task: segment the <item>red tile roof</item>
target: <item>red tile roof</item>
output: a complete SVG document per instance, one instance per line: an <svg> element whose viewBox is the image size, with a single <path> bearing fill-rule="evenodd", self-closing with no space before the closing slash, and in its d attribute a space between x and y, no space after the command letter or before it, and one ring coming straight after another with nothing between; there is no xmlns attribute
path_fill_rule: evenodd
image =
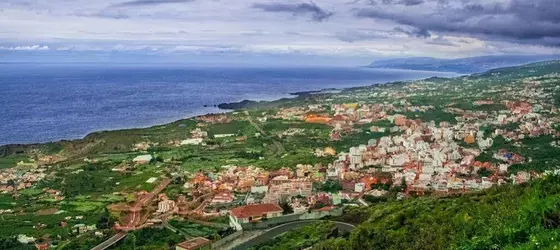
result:
<svg viewBox="0 0 560 250"><path fill-rule="evenodd" d="M231 212L235 217L240 218L247 218L257 216L261 216L266 213L277 212L281 212L285 211L282 208L275 204L251 204L253 205L248 205L240 207L237 207L231 210Z"/></svg>
<svg viewBox="0 0 560 250"><path fill-rule="evenodd" d="M210 243L210 240L207 239L202 237L198 237L193 239L192 239L182 242L177 245L177 247L187 250L194 250L199 249L204 246Z"/></svg>
<svg viewBox="0 0 560 250"><path fill-rule="evenodd" d="M329 211L335 208L335 206L327 206L323 207L319 209L316 210L318 211Z"/></svg>

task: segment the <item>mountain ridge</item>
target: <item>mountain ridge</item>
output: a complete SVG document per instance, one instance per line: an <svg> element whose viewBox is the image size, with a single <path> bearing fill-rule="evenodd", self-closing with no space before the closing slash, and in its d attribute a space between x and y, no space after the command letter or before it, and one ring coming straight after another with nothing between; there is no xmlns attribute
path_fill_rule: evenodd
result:
<svg viewBox="0 0 560 250"><path fill-rule="evenodd" d="M495 69L523 65L537 62L555 60L560 59L560 55L498 55L496 56L487 56L471 57L455 59L444 59L429 57L421 57L399 58L381 60L377 60L364 67L371 68L406 69L411 70L438 71L449 72L466 73L470 74L475 73L479 73Z"/></svg>

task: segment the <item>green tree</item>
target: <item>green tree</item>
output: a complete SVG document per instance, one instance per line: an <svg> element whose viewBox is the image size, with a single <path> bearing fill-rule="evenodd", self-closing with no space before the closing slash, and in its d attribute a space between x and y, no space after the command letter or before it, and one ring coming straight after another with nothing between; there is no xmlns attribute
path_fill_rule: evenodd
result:
<svg viewBox="0 0 560 250"><path fill-rule="evenodd" d="M284 198L279 202L279 206L284 210L283 213L284 214L290 214L294 212L293 208L290 203L289 200L290 199Z"/></svg>

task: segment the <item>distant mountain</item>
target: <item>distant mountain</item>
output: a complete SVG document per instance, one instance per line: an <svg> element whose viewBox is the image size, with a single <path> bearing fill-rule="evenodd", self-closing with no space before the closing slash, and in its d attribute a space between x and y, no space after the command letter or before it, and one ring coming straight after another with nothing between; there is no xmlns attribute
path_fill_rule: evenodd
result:
<svg viewBox="0 0 560 250"><path fill-rule="evenodd" d="M403 69L412 70L435 71L466 73L475 73L484 72L493 69L514 66L536 62L543 61L560 59L560 55L500 55L498 56L486 56L455 59L442 59L427 57L423 57L401 58L375 61L365 67L374 68L380 68Z"/></svg>

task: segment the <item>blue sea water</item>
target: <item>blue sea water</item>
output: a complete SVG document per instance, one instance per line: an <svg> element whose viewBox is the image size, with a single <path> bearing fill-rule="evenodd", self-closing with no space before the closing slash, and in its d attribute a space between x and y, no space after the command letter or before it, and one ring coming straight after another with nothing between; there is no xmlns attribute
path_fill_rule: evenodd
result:
<svg viewBox="0 0 560 250"><path fill-rule="evenodd" d="M210 112L223 112L212 106L220 103L247 100L270 100L286 97L292 92L360 86L391 81L417 79L435 76L453 76L449 73L357 68L227 68L191 67L176 65L98 65L80 64L76 65L54 64L0 64L0 145L16 143L32 143L81 138L90 133L96 131L150 126Z"/></svg>

